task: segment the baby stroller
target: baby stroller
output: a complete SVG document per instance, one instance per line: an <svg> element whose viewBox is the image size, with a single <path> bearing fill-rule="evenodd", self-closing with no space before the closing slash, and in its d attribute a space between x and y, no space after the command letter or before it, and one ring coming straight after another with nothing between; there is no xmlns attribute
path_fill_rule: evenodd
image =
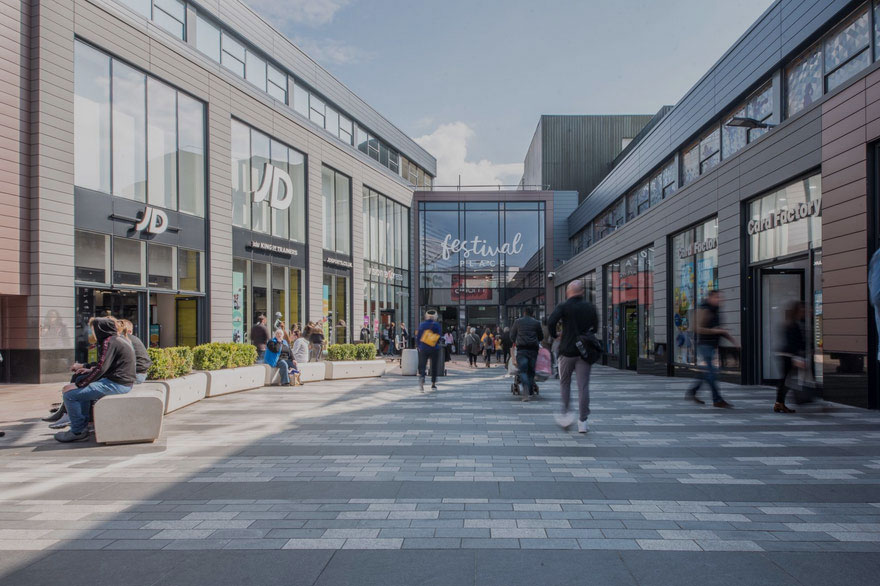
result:
<svg viewBox="0 0 880 586"><path fill-rule="evenodd" d="M522 395L521 391L522 383L517 366L516 357L516 349L514 346L511 350L510 360L508 366L508 374L513 377L510 389L512 394L515 396ZM533 380L531 394L534 395L539 395L539 388L535 381Z"/></svg>

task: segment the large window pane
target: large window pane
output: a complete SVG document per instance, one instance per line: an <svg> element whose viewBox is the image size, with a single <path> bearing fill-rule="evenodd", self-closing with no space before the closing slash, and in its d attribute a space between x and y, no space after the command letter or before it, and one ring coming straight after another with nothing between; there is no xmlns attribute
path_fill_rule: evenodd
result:
<svg viewBox="0 0 880 586"><path fill-rule="evenodd" d="M291 268L289 270L289 280L288 293L289 303L288 318L289 322L288 327L291 328L296 327L301 329L303 320L303 310L302 271Z"/></svg>
<svg viewBox="0 0 880 586"><path fill-rule="evenodd" d="M76 230L75 235L75 280L84 282L101 283L108 283L110 271L110 241L109 236Z"/></svg>
<svg viewBox="0 0 880 586"><path fill-rule="evenodd" d="M143 286L144 260L144 242L117 237L113 237L113 285Z"/></svg>
<svg viewBox="0 0 880 586"><path fill-rule="evenodd" d="M116 60L113 64L112 78L113 90L112 116L113 152L113 194L142 202L146 199L146 76Z"/></svg>
<svg viewBox="0 0 880 586"><path fill-rule="evenodd" d="M180 184L179 207L180 211L203 217L205 209L205 156L204 109L202 103L182 94L178 93L178 113Z"/></svg>
<svg viewBox="0 0 880 586"><path fill-rule="evenodd" d="M843 24L839 30L829 36L824 43L825 59L825 72L830 72L864 49L868 47L870 41L869 22L867 6L865 7Z"/></svg>
<svg viewBox="0 0 880 586"><path fill-rule="evenodd" d="M265 170L265 165L270 159L270 141L269 137L259 132L251 130L251 162L252 190L257 190L262 183ZM270 233L270 205L268 199L258 203L252 203L252 229L259 232Z"/></svg>
<svg viewBox="0 0 880 586"><path fill-rule="evenodd" d="M222 47L221 60L222 65L241 77L245 75L245 47L224 31L221 40Z"/></svg>
<svg viewBox="0 0 880 586"><path fill-rule="evenodd" d="M245 228L250 228L250 193L251 188L250 181L250 131L248 127L233 119L231 131L232 199L233 214L232 221L233 225Z"/></svg>
<svg viewBox="0 0 880 586"><path fill-rule="evenodd" d="M177 209L177 119L176 92L167 85L150 78L147 85L148 93L147 107L148 119L147 137L148 171L148 202L153 205L170 209Z"/></svg>
<svg viewBox="0 0 880 586"><path fill-rule="evenodd" d="M248 50L246 53L246 79L260 89L266 92L266 62L252 51Z"/></svg>
<svg viewBox="0 0 880 586"><path fill-rule="evenodd" d="M683 158L683 172L684 184L688 184L699 176L700 170L699 149L699 145L697 145L684 153Z"/></svg>
<svg viewBox="0 0 880 586"><path fill-rule="evenodd" d="M232 337L232 341L240 343L246 341L245 333L248 331L249 322L247 320L249 315L248 306L248 297L250 290L250 286L248 270L248 261L241 259L234 258L232 269L232 324L233 330Z"/></svg>
<svg viewBox="0 0 880 586"><path fill-rule="evenodd" d="M325 105L323 101L313 94L312 94L309 101L310 109L309 117L312 122L323 128L325 124Z"/></svg>
<svg viewBox="0 0 880 586"><path fill-rule="evenodd" d="M289 150L289 162L288 167L293 187L293 199L289 209L290 221L290 239L299 242L305 242L306 238L306 232L305 221L306 217L305 210L305 187L306 165L304 155L294 150Z"/></svg>
<svg viewBox="0 0 880 586"><path fill-rule="evenodd" d="M286 74L270 64L267 64L267 77L268 81L267 90L269 94L282 103L287 103L287 79Z"/></svg>
<svg viewBox="0 0 880 586"><path fill-rule="evenodd" d="M110 177L110 58L102 53L80 42L75 42L74 148L75 164L75 185L107 193L111 192Z"/></svg>
<svg viewBox="0 0 880 586"><path fill-rule="evenodd" d="M294 110L300 114L308 118L309 116L309 91L299 84L294 85L293 104Z"/></svg>
<svg viewBox="0 0 880 586"><path fill-rule="evenodd" d="M214 61L220 62L220 29L199 14L196 19L196 48Z"/></svg>
<svg viewBox="0 0 880 586"><path fill-rule="evenodd" d="M323 166L322 172L323 224L323 249L332 250L335 248L335 221L334 217L335 211L334 201L335 187L335 179L333 171Z"/></svg>
<svg viewBox="0 0 880 586"><path fill-rule="evenodd" d="M870 52L866 50L832 73L827 77L827 91L832 91L843 83L851 78L857 73L870 65L871 59Z"/></svg>
<svg viewBox="0 0 880 586"><path fill-rule="evenodd" d="M180 39L184 39L185 35L186 10L185 5L181 0L154 0L153 20L157 24L175 36Z"/></svg>
<svg viewBox="0 0 880 586"><path fill-rule="evenodd" d="M350 254L351 250L350 233L350 179L338 173L336 175L335 213L336 229L336 251L346 254Z"/></svg>
<svg viewBox="0 0 880 586"><path fill-rule="evenodd" d="M271 208L272 224L272 235L284 238L289 238L289 225L290 215L288 209L280 210ZM277 141L271 140L271 162L274 167L286 173L288 172L288 147ZM283 198L292 197L292 193L285 193L278 195ZM279 189L287 190L283 182L279 182Z"/></svg>
<svg viewBox="0 0 880 586"><path fill-rule="evenodd" d="M326 109L326 118L325 127L328 132L334 136L338 136L339 130L339 115L337 111L328 106L327 105Z"/></svg>
<svg viewBox="0 0 880 586"><path fill-rule="evenodd" d="M809 50L786 70L787 108L787 115L791 116L809 106L822 96L822 54L821 49L818 45Z"/></svg>
<svg viewBox="0 0 880 586"><path fill-rule="evenodd" d="M153 244L148 245L148 287L171 290L176 289L175 278L177 273L176 268L177 258L174 247Z"/></svg>
<svg viewBox="0 0 880 586"><path fill-rule="evenodd" d="M189 250L180 248L178 252L178 288L182 291L203 292L203 271L202 256L199 251Z"/></svg>
<svg viewBox="0 0 880 586"><path fill-rule="evenodd" d="M118 0L123 4L129 7L143 16L149 19L151 18L151 0Z"/></svg>
<svg viewBox="0 0 880 586"><path fill-rule="evenodd" d="M387 237L388 231L387 227L386 204L386 199L383 197L378 197L378 262L382 264L387 264Z"/></svg>

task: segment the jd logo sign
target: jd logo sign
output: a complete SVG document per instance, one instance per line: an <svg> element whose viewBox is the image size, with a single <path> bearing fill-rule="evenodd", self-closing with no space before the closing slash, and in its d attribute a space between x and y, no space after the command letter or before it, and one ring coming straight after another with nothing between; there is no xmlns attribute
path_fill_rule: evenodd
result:
<svg viewBox="0 0 880 586"><path fill-rule="evenodd" d="M288 208L292 202L293 187L291 178L286 172L268 163L264 164L262 181L258 189L253 192L253 202L258 203L262 202L268 198L270 206L276 209L283 210ZM282 183L284 186L283 194L280 188Z"/></svg>
<svg viewBox="0 0 880 586"><path fill-rule="evenodd" d="M166 213L160 210L147 206L144 211L142 216L137 222L135 226L136 231L146 232L150 234L161 234L165 232L168 226L168 219Z"/></svg>

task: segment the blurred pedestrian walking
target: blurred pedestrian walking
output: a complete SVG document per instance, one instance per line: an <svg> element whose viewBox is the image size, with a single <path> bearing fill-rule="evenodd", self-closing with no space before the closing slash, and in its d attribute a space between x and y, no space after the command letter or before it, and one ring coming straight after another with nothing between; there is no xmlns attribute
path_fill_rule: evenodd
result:
<svg viewBox="0 0 880 586"><path fill-rule="evenodd" d="M718 290L711 290L697 310L696 334L697 342L697 365L704 364L695 382L686 392L685 399L701 404L706 403L695 395L704 382L710 387L714 407L732 409L733 405L724 400L720 393L719 386L717 381L718 371L715 360L721 338L725 338L735 346L738 346L734 338L721 326L720 311L721 296Z"/></svg>

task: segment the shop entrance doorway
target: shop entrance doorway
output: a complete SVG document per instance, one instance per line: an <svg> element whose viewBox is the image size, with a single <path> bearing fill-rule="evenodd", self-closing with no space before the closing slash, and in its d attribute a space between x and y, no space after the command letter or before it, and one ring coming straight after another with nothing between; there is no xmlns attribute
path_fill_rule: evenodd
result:
<svg viewBox="0 0 880 586"><path fill-rule="evenodd" d="M621 329L624 333L622 339L624 346L621 352L624 361L623 368L630 370L637 370L638 354L639 347L638 308L636 304L626 304L621 315L623 322Z"/></svg>
<svg viewBox="0 0 880 586"><path fill-rule="evenodd" d="M136 291L99 289L84 287L77 287L75 361L83 363L93 362L97 361L97 349L89 343L89 319L93 317L113 316L119 319L126 319L132 322L135 334L146 344L147 342L146 313L141 310L145 305L146 293Z"/></svg>
<svg viewBox="0 0 880 586"><path fill-rule="evenodd" d="M476 328L479 335L487 328L494 332L499 322L499 310L498 306L467 306L467 324Z"/></svg>
<svg viewBox="0 0 880 586"><path fill-rule="evenodd" d="M344 343L348 342L348 325L350 321L349 310L349 278L333 274L325 274L323 278L323 298L324 332L325 338L329 344Z"/></svg>
<svg viewBox="0 0 880 586"><path fill-rule="evenodd" d="M787 312L795 301L805 302L804 289L805 270L801 269L784 269L764 268L760 270L761 306L760 326L761 346L761 378L764 383L772 383L778 381L781 377L778 355L778 350L782 342L783 333Z"/></svg>

